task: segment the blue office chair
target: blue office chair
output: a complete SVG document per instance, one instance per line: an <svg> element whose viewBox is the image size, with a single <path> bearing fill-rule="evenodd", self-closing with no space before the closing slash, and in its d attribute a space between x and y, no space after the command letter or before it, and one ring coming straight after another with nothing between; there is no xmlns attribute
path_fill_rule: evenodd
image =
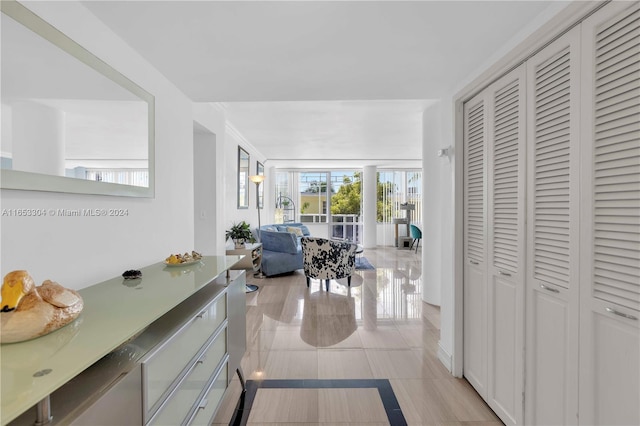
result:
<svg viewBox="0 0 640 426"><path fill-rule="evenodd" d="M411 236L413 239L411 244L410 249L412 249L415 242L416 243L417 241L416 248L416 254L417 252L420 241L422 238L422 233L420 229L416 226L412 224L410 224L410 230Z"/></svg>

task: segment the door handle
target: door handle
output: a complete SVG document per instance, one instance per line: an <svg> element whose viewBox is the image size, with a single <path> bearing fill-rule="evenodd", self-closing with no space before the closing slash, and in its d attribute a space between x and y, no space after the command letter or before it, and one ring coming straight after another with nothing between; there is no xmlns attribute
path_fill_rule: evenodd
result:
<svg viewBox="0 0 640 426"><path fill-rule="evenodd" d="M634 320L638 320L638 318L632 315L620 312L612 308L608 307L606 307L605 310L610 313L629 319Z"/></svg>
<svg viewBox="0 0 640 426"><path fill-rule="evenodd" d="M499 275L510 277L511 277L511 273L505 272L500 270L498 271Z"/></svg>
<svg viewBox="0 0 640 426"><path fill-rule="evenodd" d="M548 287L542 284L540 284L540 288L541 288L550 292L556 293L560 293L558 292L560 291L554 288Z"/></svg>
<svg viewBox="0 0 640 426"><path fill-rule="evenodd" d="M478 265L480 263L478 262L473 260L469 260L470 263L474 265Z"/></svg>

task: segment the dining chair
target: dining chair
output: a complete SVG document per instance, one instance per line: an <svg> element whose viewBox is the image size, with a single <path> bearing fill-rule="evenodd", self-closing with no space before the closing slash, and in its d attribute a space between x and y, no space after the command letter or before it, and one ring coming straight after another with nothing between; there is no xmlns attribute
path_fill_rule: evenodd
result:
<svg viewBox="0 0 640 426"><path fill-rule="evenodd" d="M417 254L418 247L422 238L422 233L421 231L416 225L410 224L410 230L411 236L413 239L411 244L410 249L412 249L415 242L416 243L417 241L416 248L416 252Z"/></svg>

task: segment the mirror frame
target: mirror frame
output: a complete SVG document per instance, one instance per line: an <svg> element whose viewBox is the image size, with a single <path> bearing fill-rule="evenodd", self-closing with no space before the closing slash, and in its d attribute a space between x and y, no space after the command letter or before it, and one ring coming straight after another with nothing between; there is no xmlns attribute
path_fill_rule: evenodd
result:
<svg viewBox="0 0 640 426"><path fill-rule="evenodd" d="M260 184L256 195L256 202L257 208L262 209L264 208L264 181L261 186ZM256 175L264 175L264 166L260 161L256 161Z"/></svg>
<svg viewBox="0 0 640 426"><path fill-rule="evenodd" d="M250 154L240 146L238 146L237 177L237 209L249 209L249 186L250 164ZM246 161L246 172L243 178L241 169L242 161ZM241 189L244 185L244 193L241 197ZM243 157L246 156L246 159Z"/></svg>
<svg viewBox="0 0 640 426"><path fill-rule="evenodd" d="M144 187L88 180L20 171L1 169L0 174L0 188L5 189L71 193L82 194L104 195L155 198L155 97L146 91L123 75L27 8L14 0L1 0L0 5L0 11L70 55L135 95L148 104L148 153L149 187Z"/></svg>

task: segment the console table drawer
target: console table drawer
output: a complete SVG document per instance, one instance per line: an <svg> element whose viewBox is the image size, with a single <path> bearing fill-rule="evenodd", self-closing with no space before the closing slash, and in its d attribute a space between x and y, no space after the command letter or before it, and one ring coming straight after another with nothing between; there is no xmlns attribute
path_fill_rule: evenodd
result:
<svg viewBox="0 0 640 426"><path fill-rule="evenodd" d="M225 364L217 377L212 383L206 395L200 403L194 418L190 423L191 425L198 426L210 426L219 404L223 397L227 388L228 374L228 364Z"/></svg>
<svg viewBox="0 0 640 426"><path fill-rule="evenodd" d="M196 362L193 368L170 396L165 405L161 407L157 415L152 419L151 424L156 425L178 425L183 423L202 394L216 371L216 367L220 366L226 355L227 328L225 328L218 335Z"/></svg>
<svg viewBox="0 0 640 426"><path fill-rule="evenodd" d="M226 294L222 294L197 315L149 356L142 364L143 398L145 413L145 418L152 414L160 403L163 395L167 393L172 384L177 380L212 334L226 318Z"/></svg>

